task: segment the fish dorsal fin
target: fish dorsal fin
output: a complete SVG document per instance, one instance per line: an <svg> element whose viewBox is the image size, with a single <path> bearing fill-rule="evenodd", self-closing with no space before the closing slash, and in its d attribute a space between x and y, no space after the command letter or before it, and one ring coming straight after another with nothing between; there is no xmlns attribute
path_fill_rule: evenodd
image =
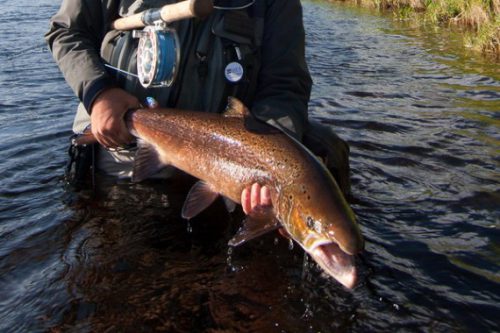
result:
<svg viewBox="0 0 500 333"><path fill-rule="evenodd" d="M256 238L276 229L280 228L281 224L274 216L273 212L272 207L265 206L267 207L259 207L253 210L245 219L242 223L242 225L234 237L229 241L228 245L234 247L241 245L248 241Z"/></svg>
<svg viewBox="0 0 500 333"><path fill-rule="evenodd" d="M157 173L168 165L164 163L160 160L160 157L155 147L149 144L142 140L138 140L137 145L138 145L138 149L135 156L135 160L133 168L132 182L139 182Z"/></svg>
<svg viewBox="0 0 500 333"><path fill-rule="evenodd" d="M247 130L254 133L261 134L276 134L281 132L277 129L264 122L259 120L253 116L249 109L238 99L234 97L228 97L228 104L225 111L224 110L223 116L228 117L233 117L242 118L244 121L244 125Z"/></svg>
<svg viewBox="0 0 500 333"><path fill-rule="evenodd" d="M190 219L194 217L211 205L219 195L218 193L213 191L208 184L202 181L198 181L190 190L184 203L182 210L182 217L186 219Z"/></svg>
<svg viewBox="0 0 500 333"><path fill-rule="evenodd" d="M250 116L250 112L246 106L238 99L234 97L229 97L227 106L223 114L226 117L239 117L244 118Z"/></svg>

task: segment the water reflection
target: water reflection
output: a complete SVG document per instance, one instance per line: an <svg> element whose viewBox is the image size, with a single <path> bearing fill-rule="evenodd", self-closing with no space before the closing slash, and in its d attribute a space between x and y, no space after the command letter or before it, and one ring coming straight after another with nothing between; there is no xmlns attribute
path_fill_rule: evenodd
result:
<svg viewBox="0 0 500 333"><path fill-rule="evenodd" d="M132 330L179 331L225 330L230 331L310 331L308 320L289 321L291 310L300 318L304 316L304 297L296 283L304 283L295 277L300 271L301 251L290 251L287 241L269 241L277 235L270 235L261 241L237 249L232 253L231 267L227 263L227 242L236 230L237 224L233 225L221 202L191 221L192 233L186 231L186 221L179 218L184 194L193 182L181 177L160 184L151 182L139 185L121 184L100 184L102 192L88 198L77 195L69 201L79 218L68 233L63 259L68 268L61 280L66 286L71 302L51 329L58 330L72 329L98 331L117 330ZM344 316L342 308L336 310ZM331 319L324 325L331 325Z"/></svg>

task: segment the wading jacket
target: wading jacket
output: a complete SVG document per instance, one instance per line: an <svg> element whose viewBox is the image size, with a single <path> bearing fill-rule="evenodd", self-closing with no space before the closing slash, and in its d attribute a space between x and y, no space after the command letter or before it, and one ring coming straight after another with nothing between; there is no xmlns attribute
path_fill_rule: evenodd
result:
<svg viewBox="0 0 500 333"><path fill-rule="evenodd" d="M140 12L150 8L157 8L176 1L154 0L63 0L60 10L51 20L46 39L53 55L66 80L88 111L95 98L102 90L112 86L122 87L142 100L147 96L155 97L162 106L213 112L221 112L225 107L228 96L236 96L246 104L257 118L292 133L296 138L301 138L307 123L307 106L310 96L311 80L304 57L304 32L300 0L256 0L252 6L241 10L214 10L209 17L202 19L187 19L169 24L179 34L181 60L177 77L172 87L144 89L133 76L120 73L104 66L106 62L120 69L136 73L136 55L137 39L133 39L130 32L111 31L110 25L113 20ZM235 60L244 67L244 77L234 84L225 78L224 71L227 65Z"/></svg>

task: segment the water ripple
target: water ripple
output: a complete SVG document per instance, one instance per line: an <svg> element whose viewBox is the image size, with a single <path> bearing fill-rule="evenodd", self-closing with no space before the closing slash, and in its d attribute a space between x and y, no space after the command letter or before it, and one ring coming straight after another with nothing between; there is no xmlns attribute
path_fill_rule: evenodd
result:
<svg viewBox="0 0 500 333"><path fill-rule="evenodd" d="M287 241L276 240L274 233L236 249L228 259L226 243L237 229L241 216L228 216L220 203L190 223L191 234L179 213L191 180L138 184L105 182L97 193L66 191L62 178L71 123L77 101L57 69L42 39L49 16L57 12L58 4L50 0L36 2L6 0L3 11L0 87L0 290L0 332L93 331L257 331L261 332L400 331L495 331L500 301L499 245L499 115L500 85L497 66L470 59L448 50L446 32L425 30L382 16L376 17L354 6L303 1L307 38L307 58L314 82L310 105L311 117L333 128L350 143L353 192L352 203L366 241L366 251L357 259L361 283L350 293L329 279L297 249L289 250Z"/></svg>

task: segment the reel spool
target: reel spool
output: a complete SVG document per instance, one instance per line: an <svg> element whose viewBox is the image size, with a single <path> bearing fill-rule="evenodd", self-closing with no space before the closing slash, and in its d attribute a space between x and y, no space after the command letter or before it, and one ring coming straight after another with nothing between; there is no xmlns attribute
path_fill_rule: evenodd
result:
<svg viewBox="0 0 500 333"><path fill-rule="evenodd" d="M133 38L139 38L139 43L137 51L137 72L140 83L144 88L153 87L167 87L171 86L175 79L178 71L178 66L180 58L180 50L178 36L175 30L170 29L163 23L159 23L152 26L147 26L141 31L133 30Z"/></svg>

